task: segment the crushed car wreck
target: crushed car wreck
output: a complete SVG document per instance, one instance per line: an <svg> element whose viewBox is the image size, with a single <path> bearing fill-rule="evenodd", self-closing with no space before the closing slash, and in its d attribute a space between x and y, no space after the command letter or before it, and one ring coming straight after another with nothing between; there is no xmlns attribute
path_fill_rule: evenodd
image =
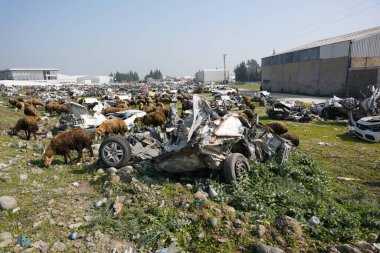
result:
<svg viewBox="0 0 380 253"><path fill-rule="evenodd" d="M193 112L183 119L177 120L175 134L171 134L170 138L153 130L141 130L126 137L114 136L108 138L103 141L99 150L101 161L110 166L118 168L127 165L130 161L134 162L152 159L155 169L175 173L190 172L205 169L222 170L226 181L231 182L237 179L241 173L249 170L248 159L263 162L272 157L281 150L285 150L284 157L294 148L291 142L276 135L267 127L259 123L257 117L247 127L242 124L237 115L231 114L220 116L213 111L206 99L197 95L193 96Z"/></svg>

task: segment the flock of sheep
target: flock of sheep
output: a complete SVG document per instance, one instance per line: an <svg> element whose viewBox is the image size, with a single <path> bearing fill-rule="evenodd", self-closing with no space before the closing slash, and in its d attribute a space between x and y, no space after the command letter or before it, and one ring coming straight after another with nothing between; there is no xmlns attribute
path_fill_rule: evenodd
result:
<svg viewBox="0 0 380 253"><path fill-rule="evenodd" d="M101 113L108 114L134 108L142 110L146 112L144 116L135 120L146 126L161 127L170 117L170 110L165 107L174 100L168 95L153 98L140 95L136 99L130 100L121 100L116 97L114 101L114 106L106 108ZM73 162L70 153L73 149L78 152L78 157L74 160L78 163L81 159L84 148L88 149L91 156L93 156L93 151L91 146L93 143L90 135L84 130L78 127L70 129L55 136L51 141L49 145L42 155L41 160L44 166L48 167L51 163L55 155L63 155L65 163ZM65 104L61 104L55 101L48 101L45 103L37 99L32 99L25 101L21 98L9 98L9 104L13 107L24 111L25 115L17 121L16 126L10 130L12 135L17 135L19 131L24 131L28 141L32 135L36 139L36 134L39 128L37 122L41 117L39 110L35 107L40 106L45 106L45 112L51 114L55 114L70 113ZM128 128L124 120L117 118L105 120L95 131L95 138L113 135L123 135L128 132ZM288 128L283 122L273 122L266 125L269 130L284 138L289 140L297 147L299 143L299 139L297 135L288 132ZM251 102L251 98L247 96L242 96L248 108L240 113L238 117L244 126L249 126L255 116L255 105ZM192 104L188 96L178 95L176 101L180 101L182 105L182 112L186 110L192 109ZM95 105L87 104L89 110ZM84 102L80 100L79 103Z"/></svg>

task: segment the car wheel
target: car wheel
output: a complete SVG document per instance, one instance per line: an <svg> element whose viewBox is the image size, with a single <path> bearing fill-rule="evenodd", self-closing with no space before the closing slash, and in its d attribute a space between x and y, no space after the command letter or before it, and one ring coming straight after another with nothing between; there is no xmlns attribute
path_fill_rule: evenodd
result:
<svg viewBox="0 0 380 253"><path fill-rule="evenodd" d="M223 169L224 178L227 183L231 183L241 176L243 174L249 171L249 164L247 158L243 155L239 153L232 153L227 156L224 162Z"/></svg>
<svg viewBox="0 0 380 253"><path fill-rule="evenodd" d="M112 136L105 139L101 144L99 149L99 153L101 161L107 165L111 167L119 168L124 166L128 163L131 158L132 153L131 151L131 147L128 141L124 138L120 136Z"/></svg>

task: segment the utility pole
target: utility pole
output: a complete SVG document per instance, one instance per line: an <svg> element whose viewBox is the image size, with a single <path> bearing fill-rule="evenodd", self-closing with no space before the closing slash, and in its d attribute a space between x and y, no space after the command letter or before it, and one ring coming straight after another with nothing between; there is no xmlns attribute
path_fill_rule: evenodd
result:
<svg viewBox="0 0 380 253"><path fill-rule="evenodd" d="M224 84L227 84L226 71L226 62L225 61L227 53L223 53L224 68Z"/></svg>

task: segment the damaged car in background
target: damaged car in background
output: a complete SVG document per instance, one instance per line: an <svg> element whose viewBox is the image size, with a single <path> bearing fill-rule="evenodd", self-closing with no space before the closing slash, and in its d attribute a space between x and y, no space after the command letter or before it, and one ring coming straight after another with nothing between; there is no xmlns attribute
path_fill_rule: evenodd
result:
<svg viewBox="0 0 380 253"><path fill-rule="evenodd" d="M286 120L300 122L308 122L312 120L312 119L307 112L307 110L302 101L288 100L276 100L269 104L271 104L272 105L266 104L266 112L269 118Z"/></svg>
<svg viewBox="0 0 380 253"><path fill-rule="evenodd" d="M207 169L222 171L226 182L233 182L242 174L250 170L249 159L263 162L273 157L279 152L283 152L283 161L286 162L289 152L295 148L291 142L278 136L269 130L269 128L259 123L256 116L248 126L244 126L237 115L231 114L220 116L212 109L206 99L197 95L193 96L193 112L183 119L172 117L175 127L169 135L152 130L142 129L127 136L112 136L105 139L102 143L99 150L100 160L108 166L120 168L130 163L146 160L151 160L158 171L163 171L174 173L192 172Z"/></svg>
<svg viewBox="0 0 380 253"><path fill-rule="evenodd" d="M372 142L380 142L380 89L373 86L369 86L360 92L363 96L365 98L361 101L353 98L347 98L340 102L348 113L348 123L351 128L353 133L358 137L367 141Z"/></svg>

